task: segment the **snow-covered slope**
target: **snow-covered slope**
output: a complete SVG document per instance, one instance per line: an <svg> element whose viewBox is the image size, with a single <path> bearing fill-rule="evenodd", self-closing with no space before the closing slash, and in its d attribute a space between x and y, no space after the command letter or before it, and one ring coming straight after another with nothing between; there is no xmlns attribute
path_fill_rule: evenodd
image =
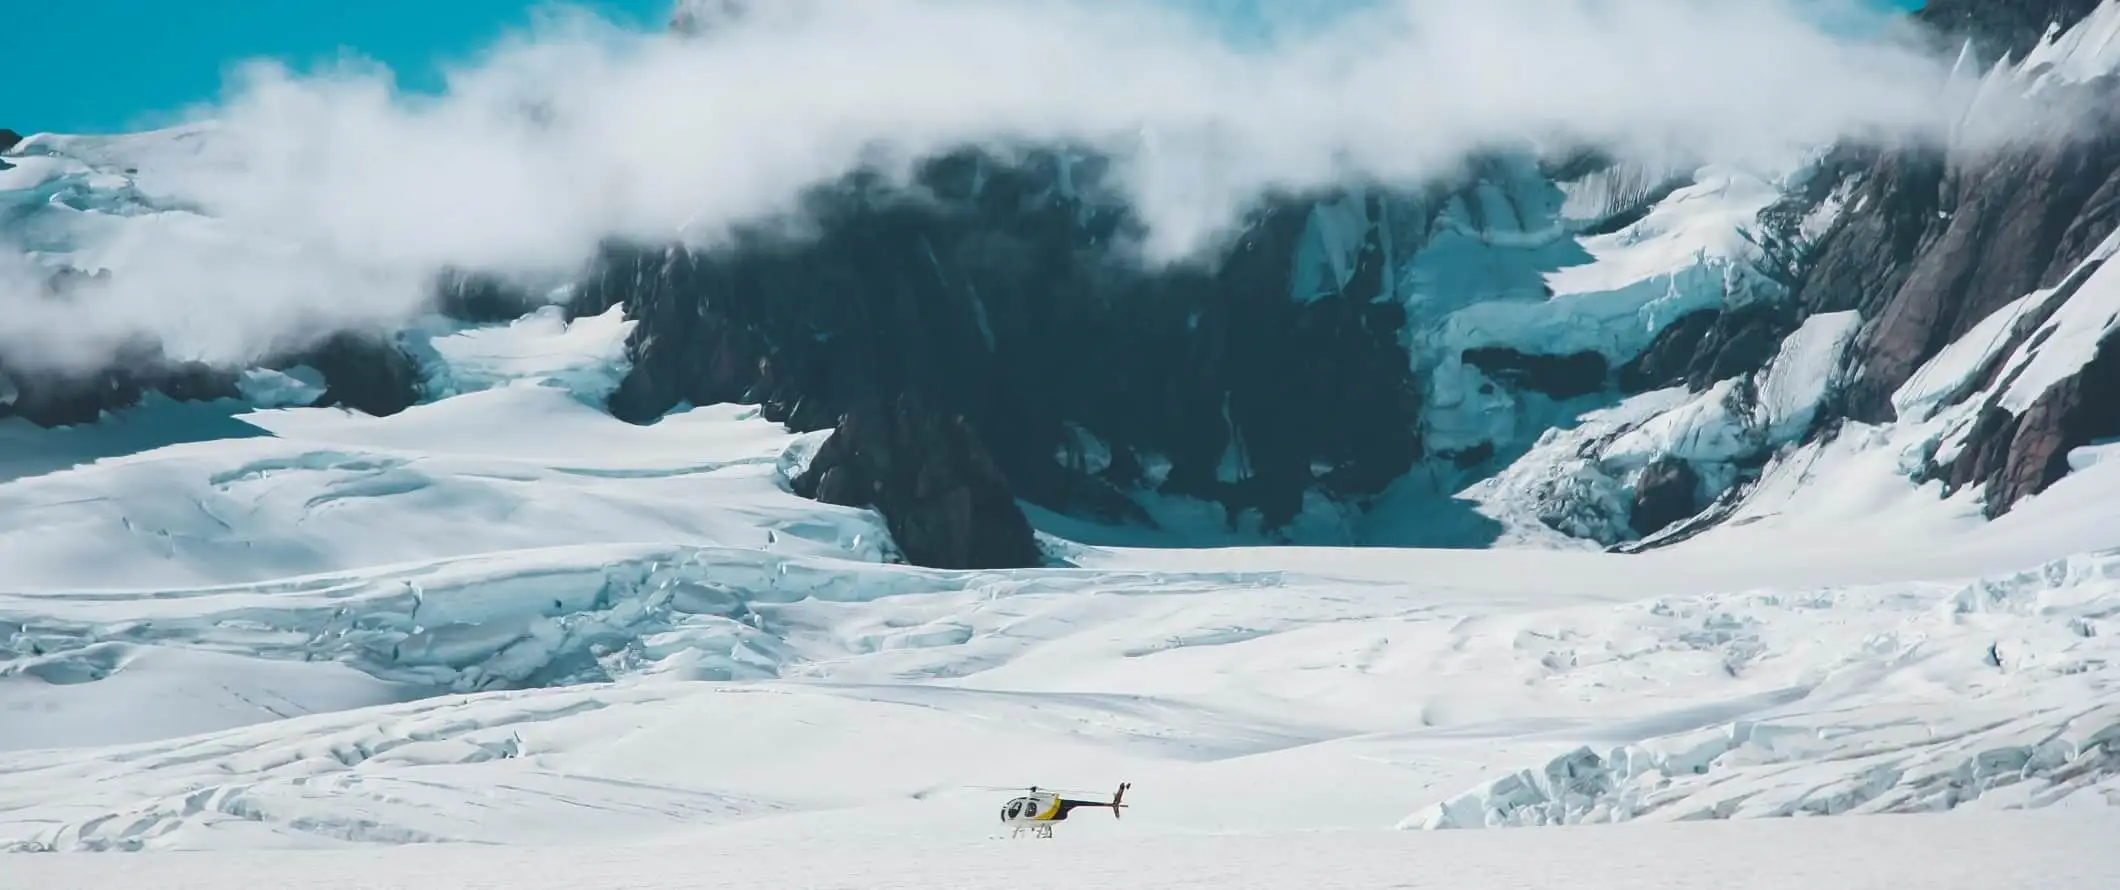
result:
<svg viewBox="0 0 2120 890"><path fill-rule="evenodd" d="M1901 546L1837 551L1758 527L1740 554L1707 538L1641 556L1557 551L1131 550L1050 543L1073 567L1013 572L932 572L891 564L874 516L797 499L784 486L818 437L789 435L735 407L697 408L651 428L625 426L590 408L560 382L586 374L561 366L378 419L327 408L229 412L258 435L172 445L7 481L6 665L0 679L0 837L18 849L183 849L447 840L524 843L637 838L699 829L965 838L989 832L993 795L967 785L1137 786L1130 832L1470 826L1535 822L2095 803L2117 793L2120 556L2082 555L2120 545L2099 503L2120 485L2115 463L2093 465L2007 519L2069 535L2011 535L2005 523L1935 524ZM591 318L560 332L533 323L487 328L449 350L463 379L542 339L600 355ZM1883 494L1907 483L1857 466L1845 472ZM15 432L25 442L64 443L69 431ZM1791 345L1775 367L1802 365L1813 353ZM1800 411L1803 393L1761 404Z"/></svg>
<svg viewBox="0 0 2120 890"><path fill-rule="evenodd" d="M1036 511L1048 567L955 573L903 566L878 514L798 498L789 489L826 434L792 434L751 406L683 406L650 426L621 423L606 410L637 324L619 308L570 320L554 307L498 324L421 320L400 338L425 384L422 403L389 417L307 406L321 386L310 368L246 371L236 397L182 403L156 396L94 424L48 429L0 417L0 850L228 850L451 842L530 846L630 842L719 848L851 868L817 850L915 848L940 861L995 830L996 786L1134 787L1125 820L1072 820L1061 836L1098 847L1163 850L1265 883L1333 883L1313 873L1251 867L1267 858L1345 857L1367 882L1441 848L1381 831L2029 808L2048 812L1847 829L1759 828L1730 844L1939 843L1930 824L1967 834L1959 853L2034 833L2045 867L2075 867L2095 856L2120 796L2120 463L2108 439L2055 443L2065 475L1995 519L1951 468L1990 453L1995 424L2040 413L2102 364L2120 300L2110 238L2066 277L1969 324L1892 394L1890 422L1856 423L1837 411L1871 322L1857 309L1800 315L1763 263L1753 224L1803 186L1803 170L1620 166L1570 178L1513 158L1440 203L1433 231L1404 239L1378 301L1404 310L1403 348L1419 381L1424 462L1361 508L1311 497L1293 539L1378 544L1440 538L1444 506L1500 527L1491 549L1253 546L1261 536L1180 495L1137 498L1164 527L1152 534ZM154 159L201 136L187 131L109 141L36 136L0 176L1 212L52 243L135 216L189 218L144 193ZM1605 385L1690 319L1754 312L1778 321L1752 330L1761 361L1714 380L1661 376L1637 393ZM1367 213L1349 200L1300 218L1293 301L1343 299ZM1559 856L1685 846L1724 827L1662 826L1540 837ZM2028 841L1948 869L1937 856L1896 865L1899 884L2006 880ZM1526 383L1546 359L1596 366L1596 387ZM1805 208L1804 233L1861 211L1838 192ZM2102 58L2103 37L2046 41L2041 58ZM1673 523L1643 530L1648 504L1674 504Z"/></svg>

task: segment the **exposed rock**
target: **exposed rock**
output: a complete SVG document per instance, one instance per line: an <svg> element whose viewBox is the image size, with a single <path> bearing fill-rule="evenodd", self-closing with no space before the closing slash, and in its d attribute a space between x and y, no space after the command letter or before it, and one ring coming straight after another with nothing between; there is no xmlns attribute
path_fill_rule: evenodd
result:
<svg viewBox="0 0 2120 890"><path fill-rule="evenodd" d="M58 370L38 366L10 368L4 355L0 360L0 418L16 416L47 427L94 423L105 413L136 406L147 393L158 392L177 401L206 401L241 397L239 368L170 359L160 344L145 340L121 347L97 368ZM323 375L327 389L315 406L342 406L380 416L395 413L417 402L423 388L417 362L388 335L340 333L313 347L266 357L259 366L280 369L308 365ZM79 287L110 277L109 269L86 273L71 268L57 271L45 283L45 299L66 300L77 297Z"/></svg>
<svg viewBox="0 0 2120 890"><path fill-rule="evenodd" d="M1687 384L1692 391L1703 391L1716 383L1749 374L1764 368L1776 354L1782 341L1797 329L1801 321L1788 303L1774 301L1761 301L1721 313L1697 345L1687 376Z"/></svg>
<svg viewBox="0 0 2120 890"><path fill-rule="evenodd" d="M1630 515L1630 525L1637 535L1646 538L1699 513L1701 509L1699 498L1700 478L1689 462L1675 457L1664 457L1653 462L1644 469L1636 485Z"/></svg>
<svg viewBox="0 0 2120 890"><path fill-rule="evenodd" d="M521 289L493 276L459 271L450 271L440 275L435 285L436 308L443 315L461 321L473 323L498 323L516 320L535 307L535 302Z"/></svg>
<svg viewBox="0 0 2120 890"><path fill-rule="evenodd" d="M2042 341L2056 332L2046 324L2088 281L2103 264L2105 260L2089 260L2059 285L2052 294L2027 311L2023 311L2011 324L2004 337L1981 368L1941 401L1943 405L1959 405L1974 394L1994 387L2008 359L2022 349L2037 349Z"/></svg>
<svg viewBox="0 0 2120 890"><path fill-rule="evenodd" d="M978 435L962 415L945 414L917 397L903 396L893 402L877 402L849 412L819 449L806 471L791 482L798 495L845 506L873 507L883 515L895 544L910 564L941 569L991 569L1036 567L1044 561L1030 525Z"/></svg>
<svg viewBox="0 0 2120 890"><path fill-rule="evenodd" d="M10 129L0 128L0 152L5 152L21 142L23 138L20 134Z"/></svg>
<svg viewBox="0 0 2120 890"><path fill-rule="evenodd" d="M1974 38L1983 58L1994 59L2006 53L2015 58L2022 58L2051 27L2071 25L2090 14L2103 0L1929 0L1914 14L1914 18L1949 37Z"/></svg>
<svg viewBox="0 0 2120 890"><path fill-rule="evenodd" d="M1679 318L1660 331L1643 353L1618 368L1617 381L1622 392L1631 394L1683 384L1695 392L1704 391L1713 384L1760 370L1775 355L1781 341L1798 327L1797 312L1787 302L1759 301L1732 310L1704 309Z"/></svg>
<svg viewBox="0 0 2120 890"><path fill-rule="evenodd" d="M576 317L620 306L638 323L626 348L633 367L608 404L618 418L649 424L679 405L742 401L796 430L838 429L803 489L822 501L877 506L914 562L950 566L1035 560L1014 496L1061 510L1146 523L1130 494L1143 486L1220 502L1232 521L1252 510L1267 530L1291 523L1312 491L1359 498L1381 492L1424 459L1445 472L1508 464L1510 444L1458 435L1448 453L1423 453L1419 399L1403 303L1386 270L1422 248L1455 184L1404 193L1281 195L1262 203L1239 236L1208 263L1150 270L1129 262L1122 247L1139 222L1098 193L1099 161L1050 151L1006 163L968 151L922 164L908 189L857 174L811 196L801 240L756 231L715 252L612 244L567 310ZM1499 384L1564 399L1681 386L1697 392L1763 368L1806 313L1859 309L1867 325L1854 351L1860 374L1820 415L1815 431L1840 418L1891 421L1890 395L1921 365L2005 302L2060 279L2120 221L2120 125L2090 140L2032 140L1998 155L1958 156L1924 148L1836 148L1812 180L1761 215L1761 224L1785 237L1841 187L1851 210L1792 263L1776 256L1767 277L1794 290L1794 299L1743 300L1683 316L1614 368L1597 352L1545 356L1499 345L1462 351L1459 358ZM1960 455L1932 472L1955 488L1985 484L1993 514L2060 478L2069 449L2112 433L2115 373L2109 351L2017 416L1990 404ZM47 424L84 423L155 391L201 400L234 393L232 375L138 354L93 373L59 377L0 371L0 412ZM384 338L345 333L275 366L312 365L327 379L322 404L392 415L420 399L420 375L410 355ZM2051 26L2077 22L2098 0L1935 0L1914 17L1935 33L1973 38L1984 56L2020 55ZM1632 525L1644 536L1699 513L1701 489L1722 487L1725 467L1664 459L1646 469L1632 495ZM499 323L532 304L523 289L489 276L451 273L437 283L438 308L459 320ZM1688 177L1646 167L1616 173L1587 233L1611 232L1640 218ZM709 31L749 8L737 0L680 3L672 29ZM1956 395L1990 390L2002 356L2034 335L2044 315L2019 321L1996 360ZM1545 166L1555 179L1609 172L1616 160L1585 150ZM1615 537L1626 498L1614 480L1605 515ZM1465 202L1474 227L1487 226L1488 201ZM20 137L0 129L0 151Z"/></svg>
<svg viewBox="0 0 2120 890"><path fill-rule="evenodd" d="M1461 357L1464 362L1478 369L1489 378L1546 394L1556 399L1566 400L1604 391L1607 387L1608 364L1602 353L1587 351L1564 355L1527 354L1507 347L1484 347L1464 350Z"/></svg>
<svg viewBox="0 0 2120 890"><path fill-rule="evenodd" d="M400 412L418 402L422 392L422 383L417 364L402 348L385 338L353 333L339 333L316 347L274 363L276 367L284 368L305 365L316 369L324 377L326 390L311 407L345 407L375 416L387 416Z"/></svg>
<svg viewBox="0 0 2120 890"><path fill-rule="evenodd" d="M10 369L0 363L0 418L15 416L44 427L72 426L96 422L106 412L136 406L146 393L157 391L179 401L204 401L236 397L235 374L192 362L171 362L154 348L138 347L126 350L105 367L91 371Z"/></svg>
<svg viewBox="0 0 2120 890"><path fill-rule="evenodd" d="M2019 426L2019 417L2000 407L1989 406L1980 413L1956 459L1946 467L1932 469L1930 476L1944 478L1946 494L1954 493L1968 486L2004 476L2011 461L2011 451ZM1990 493L1988 509L1998 511L2002 500Z"/></svg>
<svg viewBox="0 0 2120 890"><path fill-rule="evenodd" d="M1855 307L1875 322L1858 349L1864 373L1849 392L1849 409L1854 419L1877 423L1892 419L1889 397L1923 363L2001 306L2032 290L2057 285L2120 220L2120 130L2108 130L2101 136L2034 145L1995 159L1948 163L1932 154L1911 152L1884 157L1860 198L1868 208L1829 237L1818 273L1806 287L1811 302L1820 311Z"/></svg>
<svg viewBox="0 0 2120 890"><path fill-rule="evenodd" d="M910 392L967 419L1019 496L1055 510L1145 519L1118 487L1143 481L1139 468L1152 456L1168 463L1161 490L1219 501L1233 514L1255 509L1268 529L1290 522L1311 487L1352 495L1380 491L1419 458L1417 389L1401 337L1404 307L1381 299L1385 248L1374 227L1356 248L1348 276L1315 301L1290 299L1296 253L1309 231L1314 201L1286 199L1262 209L1216 263L1147 271L1113 248L1134 225L1124 211L1096 202L1092 166L1047 155L1014 165L966 153L923 166L918 196L854 177L813 197L813 237L791 242L760 234L716 252L614 247L579 289L569 312L580 317L620 303L637 323L628 347L633 369L609 402L614 416L649 423L681 403L749 402L798 431L826 428L850 408ZM1102 474L1081 469L1074 428L1108 444L1113 460ZM1374 220L1387 211L1384 197L1356 204Z"/></svg>
<svg viewBox="0 0 2120 890"><path fill-rule="evenodd" d="M1885 422L1895 419L1890 398L1924 363L2010 301L2037 289L2052 287L2063 291L2013 324L1994 359L1946 401L1951 404L1996 385L2001 360L2035 337L2047 318L2089 274L2088 267L2068 277L2120 222L2120 118L2107 117L2061 139L2030 133L2016 147L1997 153L1951 157L1927 148L1872 152L1844 216L1819 244L1819 259L1802 285L1802 302L1809 312L1857 308L1870 323L1855 348L1859 375L1846 390L1841 410L1856 421ZM2076 377L2050 389L2020 416L1989 403L1955 459L1928 472L1954 490L1985 484L1988 514L1999 515L2067 473L2066 453L2110 426L2111 373L2104 353ZM1982 57L2021 56L2051 27L2070 27L2099 5L2093 0L1934 0L1916 18L1956 39L1972 38ZM2110 78L2070 88L2088 95L2091 107L2108 107L2120 90Z"/></svg>
<svg viewBox="0 0 2120 890"><path fill-rule="evenodd" d="M237 370L169 360L153 345L127 348L96 371L10 369L0 363L0 418L15 416L45 427L80 425L97 422L104 413L136 406L147 393L157 392L177 401L205 401L240 398ZM341 406L379 416L396 413L418 401L422 383L415 361L401 348L383 338L341 333L319 346L265 363L277 369L308 365L325 377L327 391L313 404L318 407Z"/></svg>
<svg viewBox="0 0 2120 890"><path fill-rule="evenodd" d="M723 308L744 298L705 256L676 248L651 251L614 251L579 292L571 310L577 315L597 313L621 301L637 322L626 347L634 365L608 402L615 417L633 423L651 423L681 403L704 404L745 401L745 396L759 388L762 402L798 383L767 361L761 335L734 323ZM803 431L829 427L838 414L819 401L799 418L792 416L799 400L785 399L767 409L771 418ZM786 300L802 301L804 294L787 293Z"/></svg>
<svg viewBox="0 0 2120 890"><path fill-rule="evenodd" d="M1947 155L1931 147L1880 151L1843 147L1835 156L1844 173L1850 158L1868 157L1852 175L1859 185L1848 201L1851 209L1819 244L1819 261L1802 286L1803 301L1814 311L1860 310L1872 325L1857 349L1863 373L1847 393L1847 410L1854 419L1875 423L1891 420L1890 396L1925 362L1999 307L2034 289L2057 285L2120 221L2120 119L2110 115L2102 121L2069 121L2069 139L2058 133L2025 133L2016 147L1999 152ZM2074 26L2098 6L2101 0L1933 0L1913 18L1947 41L1971 40L1982 59L2022 58L2050 29ZM2073 87L2088 108L2110 108L2120 88L2110 78Z"/></svg>
<svg viewBox="0 0 2120 890"><path fill-rule="evenodd" d="M227 369L217 368L198 362L184 362L158 367L143 380L143 385L175 400L188 402L207 401L239 397L236 373Z"/></svg>
<svg viewBox="0 0 2120 890"><path fill-rule="evenodd" d="M2077 374L2051 386L2019 416L1992 403L1982 412L1955 461L1931 474L1946 478L1948 491L1958 491L1968 486L1985 485L1984 510L1991 518L2008 512L2018 501L2044 490L2069 472L2068 455L2071 450L2120 435L2120 334L2102 341L2095 356Z"/></svg>
<svg viewBox="0 0 2120 890"><path fill-rule="evenodd" d="M1672 322L1659 332L1645 351L1618 369L1617 381L1623 393L1633 394L1677 385L1687 381L1701 343L1722 316L1721 310L1706 309L1690 313Z"/></svg>
<svg viewBox="0 0 2120 890"><path fill-rule="evenodd" d="M0 417L16 416L43 427L72 426L96 422L104 411L128 407L140 401L143 390L133 375L119 368L110 368L84 374L13 371L5 372L14 396L0 407Z"/></svg>

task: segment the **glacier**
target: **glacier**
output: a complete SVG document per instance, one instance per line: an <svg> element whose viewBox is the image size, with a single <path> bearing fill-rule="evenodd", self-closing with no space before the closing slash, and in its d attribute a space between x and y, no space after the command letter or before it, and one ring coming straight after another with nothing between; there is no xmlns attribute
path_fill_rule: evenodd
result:
<svg viewBox="0 0 2120 890"><path fill-rule="evenodd" d="M1887 857L1895 883L1978 886L2081 867L2099 881L2120 796L2120 464L2099 418L2116 326L2115 232L2082 245L2056 277L1965 313L1896 380L1876 360L1880 307L1807 292L1787 269L1877 208L1883 175L1813 151L1767 167L1550 156L1512 149L1426 191L1340 194L1292 202L1264 215L1259 328L1390 318L1362 340L1416 449L1360 441L1359 410L1305 403L1264 413L1221 380L1202 399L1121 404L1107 366L1064 355L1045 365L1061 407L991 420L1025 426L1035 459L1118 492L1111 514L1019 493L1043 561L1025 568L949 570L910 565L881 511L799 497L795 483L839 430L828 387L757 399L735 361L823 353L656 352L681 319L748 311L698 282L730 267L654 245L578 280L507 281L501 308L401 307L384 340L408 403L375 413L332 400L359 377L326 353L236 354L209 322L160 345L164 359L212 364L213 387L149 386L79 422L43 424L16 410L44 381L0 358L0 852L130 852L153 866L83 864L122 857L11 856L54 887L101 868L294 869L286 855L381 856L428 879L670 880L670 870L785 882L1027 869L1023 883L1168 876L1171 886L1497 880L1535 850L1549 873L1671 869L1673 887L1816 867L1808 887L1853 881L1847 862ZM5 153L0 218L36 283L61 293L124 258L88 249L111 232L211 234L214 221L160 189L155 170L214 136L204 127L113 137L35 135ZM1125 819L1070 821L1052 852L994 847L996 786L1100 788L1135 781ZM1983 91L2072 90L2108 71L2120 1L1981 73ZM996 356L1022 337L1004 275L939 289L963 330L929 345ZM1241 324L1183 290L1151 293L1132 350L1159 358L1214 343L1199 329ZM1230 360L1255 395L1341 355L1324 339ZM1218 495L1300 463L1286 523ZM643 418L617 410L668 367L695 373ZM928 242L896 269L990 270ZM1335 477L1366 448L1407 457L1382 478ZM1095 194L1089 167L1062 166L1054 193ZM1199 439L1141 431L1175 404ZM742 381L739 398L697 398L701 380ZM2035 463L2041 485L1993 469ZM1301 448L1270 438L1309 421ZM958 376L1020 371L999 358ZM309 871L323 886L364 866ZM1867 386L1888 411L1852 410ZM1076 226L1101 208L1061 202ZM968 238L1003 257L1020 242Z"/></svg>
<svg viewBox="0 0 2120 890"><path fill-rule="evenodd" d="M852 807L915 831L946 831L985 797L958 789L1026 768L1078 785L1123 770L1179 801L1272 774L1312 777L1231 807L1140 807L1125 823L1134 831L1461 826L2067 804L2114 792L2112 676L2114 539L2100 516L2114 464L2092 464L1993 523L1911 490L1888 435L1837 437L1807 471L1838 475L1781 496L1816 501L1861 485L1892 508L1851 510L1859 526L1734 522L1682 544L1627 556L1574 550L1138 549L1047 540L1053 569L947 573L895 564L873 512L816 505L786 491L821 435L789 433L740 405L691 408L649 428L626 425L593 408L623 326L600 318L494 323L435 353L459 381L522 373L384 418L320 408L221 409L256 434L159 447L8 481L5 696L18 719L3 724L0 836L20 850L159 850L459 841L526 843L627 837L673 824L762 827ZM1846 337L1846 320L1823 315L1789 341L1763 377L1817 368ZM1764 417L1796 424L1825 380L1762 382ZM451 810L445 802L467 795L500 809ZM1833 505L1794 504L1794 516L1831 517ZM141 707L142 695L170 699L171 716ZM150 403L139 419L186 406Z"/></svg>

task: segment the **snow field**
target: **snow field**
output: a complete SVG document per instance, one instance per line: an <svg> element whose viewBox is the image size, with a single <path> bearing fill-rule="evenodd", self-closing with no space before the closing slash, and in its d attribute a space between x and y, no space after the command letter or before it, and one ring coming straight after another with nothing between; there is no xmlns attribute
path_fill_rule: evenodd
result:
<svg viewBox="0 0 2120 890"><path fill-rule="evenodd" d="M2108 442L2077 450L2072 476L1997 521L1979 519L1977 495L1911 481L1926 460L1947 458L1982 403L2018 411L2084 364L2112 325L2109 270L2006 307L1931 362L1898 394L1899 422L1806 435L1841 383L1860 318L1813 316L1759 373L1694 393L1675 388L1594 405L1491 390L1461 352L1482 346L1624 358L1673 317L1759 295L1738 228L1778 196L1772 178L1709 166L1691 171L1622 170L1563 185L1510 169L1445 209L1439 234L1404 260L1390 294L1410 308L1409 346L1430 387L1429 444L1528 446L1529 453L1477 486L1410 482L1360 522L1314 510L1311 538L1400 540L1437 493L1460 498L1506 529L1495 550L1124 546L1237 539L1185 525L1187 504L1156 504L1173 528L1153 539L1106 531L1094 546L1042 513L1055 566L1023 572L932 572L896 565L878 516L799 500L785 486L821 437L790 435L737 406L692 407L645 428L618 423L595 406L616 379L628 324L615 313L567 324L549 309L504 326L425 325L412 335L435 399L389 419L289 406L315 385L298 370L247 379L248 404L149 404L93 427L48 431L0 420L0 850L145 852L131 857L10 856L5 876L41 886L224 886L233 874L279 886L1043 886L1089 882L1163 886L2104 887L2113 872L2120 785L2120 527L2111 522L2120 473ZM1643 466L1684 458L1716 489L1757 467L1712 530L1642 555L1605 554L1579 538L1614 538ZM0 186L17 194L123 197L144 214L143 182L99 172L159 143L38 137ZM992 844L1003 785L1102 791L1134 781L1125 819L1089 814L1039 844ZM1303 256L1322 292L1346 272L1353 207L1321 209ZM2013 319L2059 298L2049 332L2000 355ZM1654 194L1635 221L1587 236L1574 229ZM2004 372L1957 402L1991 360Z"/></svg>
<svg viewBox="0 0 2120 890"><path fill-rule="evenodd" d="M1496 833L1309 832L1142 838L1121 836L1071 837L1033 843L973 840L917 844L822 835L802 843L685 840L668 844L553 848L398 848L332 852L238 852L110 857L18 857L8 873L28 886L89 888L152 885L169 890L218 890L232 879L321 890L409 890L448 886L468 890L542 890L588 886L618 890L685 890L706 886L771 886L817 888L985 888L999 884L1036 890L1085 886L1195 888L1387 887L1396 888L1535 888L1565 886L1596 890L1675 890L1708 886L1744 890L1795 887L1840 890L1920 887L1935 890L2095 890L2106 886L2117 863L2110 839L2120 824L2110 813L2050 813L2000 819L1933 816L1638 826L1619 844L1610 831L1575 829Z"/></svg>

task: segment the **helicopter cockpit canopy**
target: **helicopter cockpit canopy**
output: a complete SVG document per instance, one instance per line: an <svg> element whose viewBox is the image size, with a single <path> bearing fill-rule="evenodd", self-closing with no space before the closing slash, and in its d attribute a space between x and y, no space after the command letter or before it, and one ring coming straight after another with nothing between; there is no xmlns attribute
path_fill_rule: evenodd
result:
<svg viewBox="0 0 2120 890"><path fill-rule="evenodd" d="M1034 798L1020 797L1011 800L1004 807L1001 814L1002 821L1010 821L1018 819L1026 819L1035 815L1040 809Z"/></svg>

